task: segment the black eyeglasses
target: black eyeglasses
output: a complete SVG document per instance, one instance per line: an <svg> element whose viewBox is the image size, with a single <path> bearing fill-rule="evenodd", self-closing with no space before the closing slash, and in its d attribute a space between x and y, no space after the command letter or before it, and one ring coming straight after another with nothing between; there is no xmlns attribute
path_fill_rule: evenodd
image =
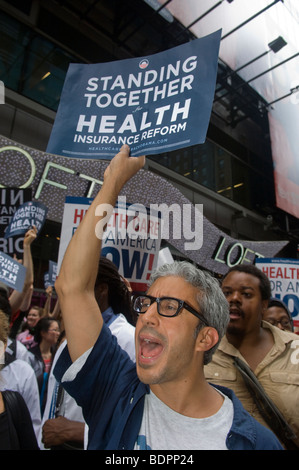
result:
<svg viewBox="0 0 299 470"><path fill-rule="evenodd" d="M134 311L138 314L144 314L153 303L156 302L158 314L165 317L173 317L178 315L180 311L184 308L201 320L207 327L208 325L207 320L203 316L184 301L176 298L168 297L163 297L159 298L153 297L149 295L136 295L133 300L133 307Z"/></svg>
<svg viewBox="0 0 299 470"><path fill-rule="evenodd" d="M276 320L274 319L269 318L264 320L266 321L274 326L277 326L279 324L284 328L292 327L291 326L291 321L287 319Z"/></svg>

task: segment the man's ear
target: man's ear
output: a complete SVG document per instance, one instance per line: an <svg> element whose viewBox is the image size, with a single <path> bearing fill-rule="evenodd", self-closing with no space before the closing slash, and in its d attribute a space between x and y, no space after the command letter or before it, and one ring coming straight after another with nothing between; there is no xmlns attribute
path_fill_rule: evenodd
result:
<svg viewBox="0 0 299 470"><path fill-rule="evenodd" d="M197 344L197 349L200 351L207 351L217 344L219 337L218 333L216 329L212 327L204 327L203 329L199 331L196 342Z"/></svg>
<svg viewBox="0 0 299 470"><path fill-rule="evenodd" d="M269 304L268 300L262 300L262 309L263 313L267 310L268 306L268 302Z"/></svg>

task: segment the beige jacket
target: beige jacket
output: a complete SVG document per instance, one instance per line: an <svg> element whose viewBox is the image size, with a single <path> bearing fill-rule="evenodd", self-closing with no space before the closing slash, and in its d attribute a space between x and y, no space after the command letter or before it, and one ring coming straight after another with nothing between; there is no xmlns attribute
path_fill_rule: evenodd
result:
<svg viewBox="0 0 299 470"><path fill-rule="evenodd" d="M276 405L296 434L297 438L296 442L299 446L299 336L293 333L281 330L263 321L263 327L270 329L274 337L275 342L273 347L258 366L254 372L259 381L268 395ZM242 403L245 409L262 424L266 425L247 389L242 377L233 364L233 360L236 356L246 362L237 349L229 343L225 336L213 356L212 362L205 367L205 376L209 382L227 387L233 390Z"/></svg>

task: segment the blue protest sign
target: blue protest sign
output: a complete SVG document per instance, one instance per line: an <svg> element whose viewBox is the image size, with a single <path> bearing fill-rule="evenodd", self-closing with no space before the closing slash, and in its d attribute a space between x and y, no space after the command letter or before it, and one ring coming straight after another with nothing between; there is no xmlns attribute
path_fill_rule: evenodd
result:
<svg viewBox="0 0 299 470"><path fill-rule="evenodd" d="M26 272L26 268L20 263L12 258L8 255L0 251L0 282L4 283L11 288L21 292L23 288Z"/></svg>
<svg viewBox="0 0 299 470"><path fill-rule="evenodd" d="M133 156L157 154L205 142L215 88L221 30L204 37L197 39L160 53L141 58L135 58L99 64L70 64L64 85L59 106L47 149L49 153L77 158L98 159L109 159L117 153L123 144L129 144Z"/></svg>
<svg viewBox="0 0 299 470"><path fill-rule="evenodd" d="M46 219L48 209L45 205L40 202L30 201L23 204L18 208L14 214L10 223L5 232L5 238L12 237L16 235L25 234L32 226L36 226L37 230L37 235L39 234L43 226Z"/></svg>
<svg viewBox="0 0 299 470"><path fill-rule="evenodd" d="M57 276L57 263L53 261L50 260L49 263L49 269L44 275L44 285L45 289L50 286L54 286Z"/></svg>

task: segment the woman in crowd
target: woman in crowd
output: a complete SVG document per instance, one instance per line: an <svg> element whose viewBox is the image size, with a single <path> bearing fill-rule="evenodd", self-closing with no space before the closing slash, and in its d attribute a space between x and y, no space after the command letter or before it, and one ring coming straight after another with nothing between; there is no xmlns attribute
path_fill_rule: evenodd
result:
<svg viewBox="0 0 299 470"><path fill-rule="evenodd" d="M29 349L37 344L34 338L35 328L37 324L43 315L43 308L36 306L32 306L29 311L27 316L27 320L24 325L22 329L23 330L18 336L17 334L17 339L22 343Z"/></svg>
<svg viewBox="0 0 299 470"><path fill-rule="evenodd" d="M36 344L29 349L29 351L34 357L32 365L35 371L37 378L39 387L40 395L41 412L43 412L45 402L47 385L49 371L50 371L53 359L54 351L60 332L60 328L57 321L48 317L42 317L36 325L34 339Z"/></svg>
<svg viewBox="0 0 299 470"><path fill-rule="evenodd" d="M0 450L38 450L38 447L29 411L23 398L18 392L7 390L0 393ZM5 348L7 343L9 331L9 322L6 314L0 310L0 391L1 389L1 368L3 365Z"/></svg>

